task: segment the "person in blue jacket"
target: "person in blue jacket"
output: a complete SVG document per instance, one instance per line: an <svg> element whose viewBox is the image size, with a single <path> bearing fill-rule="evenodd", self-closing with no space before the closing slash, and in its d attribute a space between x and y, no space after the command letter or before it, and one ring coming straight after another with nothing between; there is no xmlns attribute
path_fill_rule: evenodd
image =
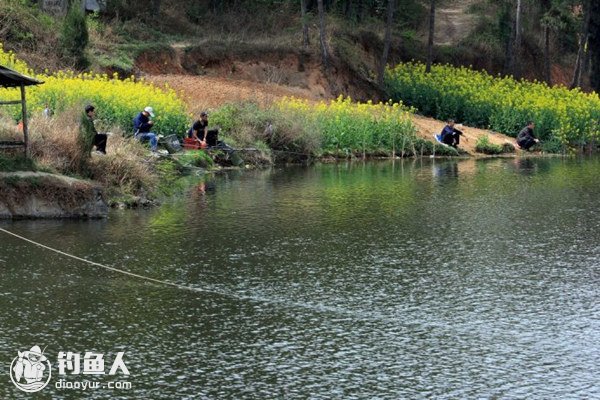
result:
<svg viewBox="0 0 600 400"><path fill-rule="evenodd" d="M151 146L151 151L155 153L157 149L158 139L157 135L153 132L151 132L154 122L150 119L155 117L152 107L145 107L143 111L138 114L133 120L134 130L134 137L142 142L149 141Z"/></svg>
<svg viewBox="0 0 600 400"><path fill-rule="evenodd" d="M441 137L441 142L447 145L451 146L455 148L459 145L460 141L460 137L463 133L463 132L455 128L455 122L453 119L449 119L446 126L443 129L440 135Z"/></svg>

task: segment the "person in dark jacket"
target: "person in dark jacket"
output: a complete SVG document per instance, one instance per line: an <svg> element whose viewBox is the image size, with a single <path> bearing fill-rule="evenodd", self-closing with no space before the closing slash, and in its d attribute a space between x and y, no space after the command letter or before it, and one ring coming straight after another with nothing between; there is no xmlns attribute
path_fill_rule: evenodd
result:
<svg viewBox="0 0 600 400"><path fill-rule="evenodd" d="M533 146L540 141L534 136L533 129L535 128L535 124L533 121L529 121L526 126L520 132L517 137L517 143L521 149L528 151Z"/></svg>
<svg viewBox="0 0 600 400"><path fill-rule="evenodd" d="M205 112L201 112L200 116L200 120L195 121L192 127L188 132L188 137L194 139L202 144L206 145L206 142L208 130L208 114Z"/></svg>
<svg viewBox="0 0 600 400"><path fill-rule="evenodd" d="M133 120L134 130L134 137L142 142L149 141L151 146L151 151L155 153L157 149L158 139L157 135L150 130L153 128L154 122L150 119L155 117L152 107L145 107L143 111L138 114Z"/></svg>
<svg viewBox="0 0 600 400"><path fill-rule="evenodd" d="M92 104L85 106L85 115L82 119L82 127L85 138L84 137L85 146L90 152L95 145L97 153L106 154L107 134L103 133L99 133L95 127L94 121L95 115L95 108Z"/></svg>
<svg viewBox="0 0 600 400"><path fill-rule="evenodd" d="M460 141L460 137L463 133L463 132L455 128L455 122L453 119L449 119L446 126L443 129L441 133L441 142L447 145L451 146L455 148L459 145Z"/></svg>

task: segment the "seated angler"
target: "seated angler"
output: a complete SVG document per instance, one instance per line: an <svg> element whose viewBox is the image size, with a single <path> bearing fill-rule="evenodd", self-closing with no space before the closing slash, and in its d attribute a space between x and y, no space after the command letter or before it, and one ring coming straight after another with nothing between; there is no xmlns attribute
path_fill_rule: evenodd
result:
<svg viewBox="0 0 600 400"><path fill-rule="evenodd" d="M463 132L455 128L455 122L453 119L449 119L446 126L443 129L440 135L441 137L441 142L447 145L451 146L455 148L459 145L460 141L460 136L463 135Z"/></svg>
<svg viewBox="0 0 600 400"><path fill-rule="evenodd" d="M158 137L155 133L150 131L154 127L154 122L150 119L155 117L152 107L145 107L143 111L138 114L133 120L134 130L134 137L142 142L149 141L151 146L151 151L156 153L158 142Z"/></svg>
<svg viewBox="0 0 600 400"><path fill-rule="evenodd" d="M188 132L188 137L194 140L199 143L202 148L207 147L208 127L208 114L205 112L201 112L200 116L200 120L195 121L192 126Z"/></svg>
<svg viewBox="0 0 600 400"><path fill-rule="evenodd" d="M92 105L88 105L84 109L85 113L82 119L82 128L84 132L85 141L90 144L85 146L91 151L92 147L95 146L96 148L96 153L106 155L107 133L99 133L96 128L94 123L95 113L95 107Z"/></svg>

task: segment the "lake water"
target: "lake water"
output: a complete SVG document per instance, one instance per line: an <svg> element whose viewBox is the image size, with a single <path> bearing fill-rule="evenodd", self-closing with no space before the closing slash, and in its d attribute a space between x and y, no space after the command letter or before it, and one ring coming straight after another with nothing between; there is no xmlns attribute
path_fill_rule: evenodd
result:
<svg viewBox="0 0 600 400"><path fill-rule="evenodd" d="M89 260L198 289L191 291L149 283L105 270L36 247L0 232L0 399L50 398L55 399L274 399L557 398L600 398L600 160L529 159L444 161L426 159L281 168L224 174L193 185L189 192L153 210L113 211L106 221L21 221L0 223L0 227ZM44 348L54 372L50 384L35 397L21 392L9 381L9 366L18 351L29 350L34 344ZM81 373L59 375L57 358L60 351L81 352ZM132 389L68 389L55 387L59 382L131 382ZM106 375L83 375L83 358L86 351L104 353ZM130 375L107 375L119 350Z"/></svg>

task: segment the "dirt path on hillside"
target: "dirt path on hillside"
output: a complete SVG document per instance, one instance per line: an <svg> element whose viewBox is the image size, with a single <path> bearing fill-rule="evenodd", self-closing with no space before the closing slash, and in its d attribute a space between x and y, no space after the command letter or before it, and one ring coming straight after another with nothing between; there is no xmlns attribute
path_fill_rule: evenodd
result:
<svg viewBox="0 0 600 400"><path fill-rule="evenodd" d="M476 2L473 0L455 0L440 6L436 9L435 32L434 38L436 45L451 45L459 42L467 36L474 26L474 16L468 12L470 7Z"/></svg>
<svg viewBox="0 0 600 400"><path fill-rule="evenodd" d="M263 104L267 104L280 98L292 96L316 101L321 99L320 95L312 93L309 89L305 89L281 85L260 83L210 76L172 75L154 75L146 77L147 80L159 86L167 85L179 93L186 101L189 106L189 112L197 115L203 110L211 110L229 102L253 100ZM484 135L488 135L492 143L501 145L507 142L517 145L513 138L491 131L468 127L462 127L464 135L460 147L471 154L476 154L474 149L477 139ZM418 135L426 140L433 141L433 133L440 133L446 123L431 118L415 115L413 121L418 130Z"/></svg>

